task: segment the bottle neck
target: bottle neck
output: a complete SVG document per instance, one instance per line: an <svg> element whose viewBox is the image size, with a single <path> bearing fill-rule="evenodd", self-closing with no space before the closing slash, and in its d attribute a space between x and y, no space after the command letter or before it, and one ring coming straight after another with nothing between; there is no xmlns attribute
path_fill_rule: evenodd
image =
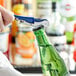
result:
<svg viewBox="0 0 76 76"><path fill-rule="evenodd" d="M44 45L44 46L49 45L50 45L49 41L48 41L47 37L43 28L40 29L35 31L34 32L35 35L39 46Z"/></svg>
<svg viewBox="0 0 76 76"><path fill-rule="evenodd" d="M55 26L58 24L57 21L59 22L57 19L57 12L55 11L53 11L53 13L54 25Z"/></svg>

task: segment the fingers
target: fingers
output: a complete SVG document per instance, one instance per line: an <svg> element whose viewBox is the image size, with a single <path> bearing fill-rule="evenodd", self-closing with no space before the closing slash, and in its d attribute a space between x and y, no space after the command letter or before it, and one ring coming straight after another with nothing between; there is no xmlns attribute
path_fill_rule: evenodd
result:
<svg viewBox="0 0 76 76"><path fill-rule="evenodd" d="M1 33L4 29L4 25L1 13L0 11L0 31Z"/></svg>
<svg viewBox="0 0 76 76"><path fill-rule="evenodd" d="M3 22L5 26L12 22L14 19L14 14L11 12L7 10L1 6L0 7L0 11L2 15L3 21Z"/></svg>

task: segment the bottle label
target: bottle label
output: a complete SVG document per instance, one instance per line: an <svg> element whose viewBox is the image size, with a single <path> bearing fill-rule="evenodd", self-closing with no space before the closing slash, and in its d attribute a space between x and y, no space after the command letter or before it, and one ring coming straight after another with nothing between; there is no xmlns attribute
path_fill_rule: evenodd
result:
<svg viewBox="0 0 76 76"><path fill-rule="evenodd" d="M75 11L76 7L76 0L72 1L73 0L61 0L59 4L59 8L61 8L59 10L62 16L64 16L68 17L76 15L76 9ZM64 12L64 13L63 14L63 12Z"/></svg>
<svg viewBox="0 0 76 76"><path fill-rule="evenodd" d="M49 39L52 44L65 44L66 42L66 36L48 36Z"/></svg>
<svg viewBox="0 0 76 76"><path fill-rule="evenodd" d="M37 50L35 43L35 37L33 32L28 32L20 31L22 32L18 32L16 36L16 51L15 60L15 64L19 64L32 65L34 56L36 54ZM28 61L28 62L27 63L27 61Z"/></svg>
<svg viewBox="0 0 76 76"><path fill-rule="evenodd" d="M48 15L48 18L51 14L51 1L50 0L46 1L48 0L44 1L46 0L43 1L39 0L41 1L37 2L37 8L38 12L37 10L38 14L37 12L38 17L43 18L43 17L47 17Z"/></svg>

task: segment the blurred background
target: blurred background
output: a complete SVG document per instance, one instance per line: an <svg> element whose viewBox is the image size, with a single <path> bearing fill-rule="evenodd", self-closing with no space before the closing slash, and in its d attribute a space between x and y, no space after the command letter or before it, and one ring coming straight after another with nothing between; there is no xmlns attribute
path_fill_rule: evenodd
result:
<svg viewBox="0 0 76 76"><path fill-rule="evenodd" d="M76 72L76 0L72 1L74 0L0 0L0 5L7 9L11 11L16 15L24 16L29 17L33 17L37 18L46 19L49 21L49 25L46 25L45 27L45 31L50 41L55 47L62 58L63 58L68 69L72 74L75 74ZM5 29L6 31L5 33L1 34L0 35L0 39L2 39L4 40L0 42L0 45L6 50L3 50L4 53L7 57L12 65L18 70L23 73L42 73L41 66L39 51L39 50L35 36L31 30L31 32L29 31L23 36L22 34L21 36L18 29L23 25L27 25L22 21L17 23L15 19L10 25L11 25L10 28ZM28 42L31 41L31 43Z"/></svg>

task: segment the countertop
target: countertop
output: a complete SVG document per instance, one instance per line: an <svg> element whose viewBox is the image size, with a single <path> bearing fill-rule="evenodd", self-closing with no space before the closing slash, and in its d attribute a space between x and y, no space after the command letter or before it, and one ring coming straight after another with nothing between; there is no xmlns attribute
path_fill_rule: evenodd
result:
<svg viewBox="0 0 76 76"><path fill-rule="evenodd" d="M24 74L24 76L42 76L42 74ZM76 74L72 74L69 76L76 76Z"/></svg>

